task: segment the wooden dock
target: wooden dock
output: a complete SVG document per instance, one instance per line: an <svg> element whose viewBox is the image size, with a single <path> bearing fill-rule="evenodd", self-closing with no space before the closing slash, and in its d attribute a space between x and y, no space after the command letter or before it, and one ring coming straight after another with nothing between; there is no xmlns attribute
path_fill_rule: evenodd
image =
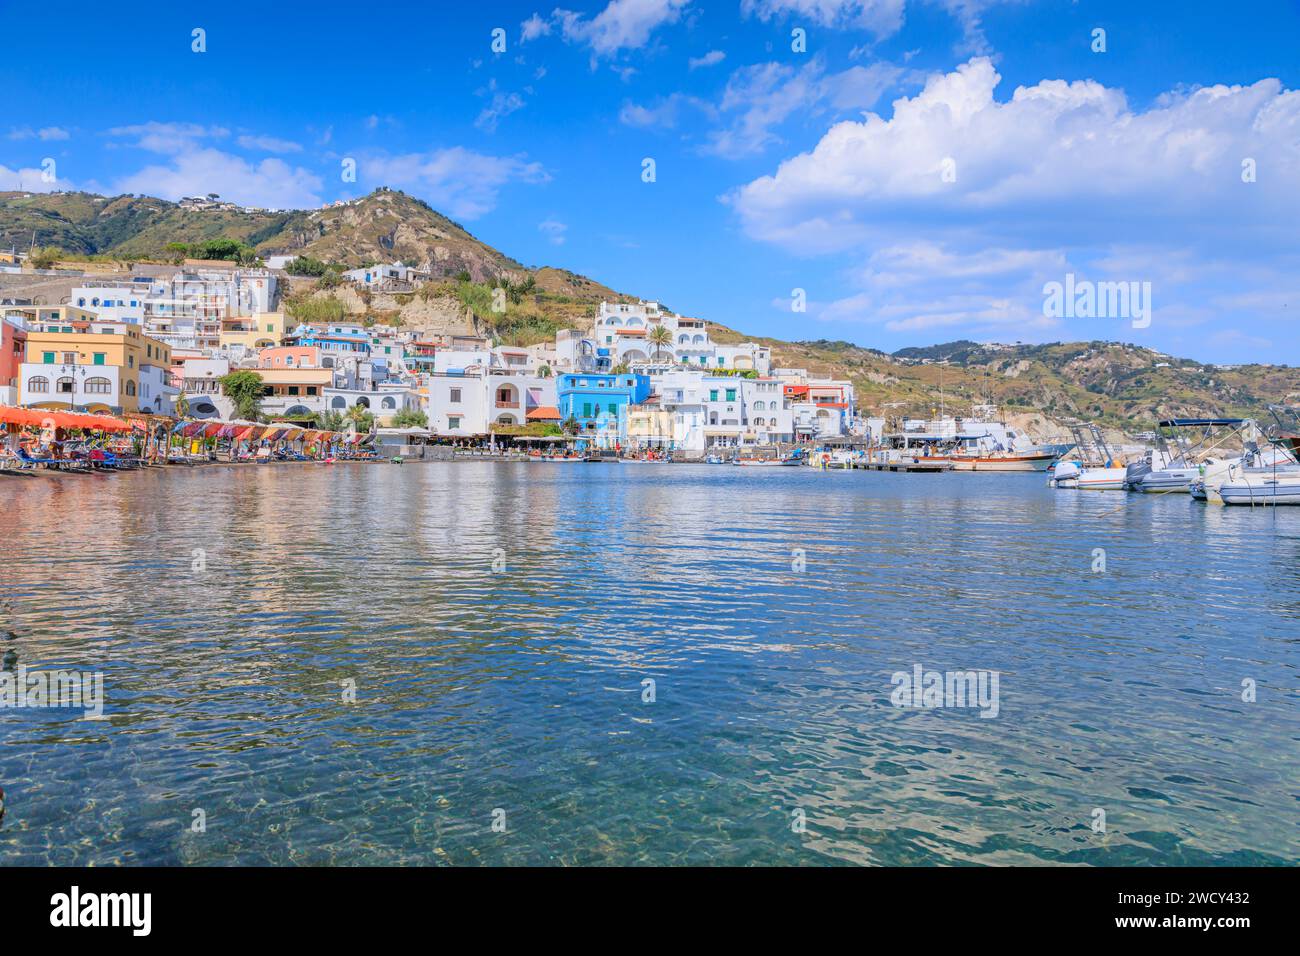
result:
<svg viewBox="0 0 1300 956"><path fill-rule="evenodd" d="M854 462L854 468L861 468L869 470L914 473L935 473L948 471L952 469L952 462L920 462L905 460L898 460L894 461L874 462Z"/></svg>

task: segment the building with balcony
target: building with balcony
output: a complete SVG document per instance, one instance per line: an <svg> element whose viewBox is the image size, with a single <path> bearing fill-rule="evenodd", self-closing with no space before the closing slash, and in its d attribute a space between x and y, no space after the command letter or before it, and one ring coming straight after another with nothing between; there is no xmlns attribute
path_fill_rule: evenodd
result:
<svg viewBox="0 0 1300 956"><path fill-rule="evenodd" d="M66 305L53 309L46 307L11 307L7 310L28 315L25 360L18 369L20 404L52 408L83 408L93 411L170 413L176 390L169 383L170 347L146 335L134 324L85 319L86 311Z"/></svg>
<svg viewBox="0 0 1300 956"><path fill-rule="evenodd" d="M250 315L227 316L222 319L219 337L220 351L235 361L254 355L258 350L280 346L286 333L284 312L264 312Z"/></svg>

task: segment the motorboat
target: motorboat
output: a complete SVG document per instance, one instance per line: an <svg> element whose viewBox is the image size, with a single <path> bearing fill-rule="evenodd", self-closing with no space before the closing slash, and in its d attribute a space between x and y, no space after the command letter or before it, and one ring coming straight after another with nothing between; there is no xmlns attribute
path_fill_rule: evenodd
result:
<svg viewBox="0 0 1300 956"><path fill-rule="evenodd" d="M1219 486L1218 495L1224 505L1271 506L1278 505L1300 505L1300 472L1279 472L1275 474L1257 472L1240 475L1234 479L1229 479Z"/></svg>
<svg viewBox="0 0 1300 956"><path fill-rule="evenodd" d="M1205 467L1214 465L1218 458L1209 454L1228 438L1240 435L1247 441L1255 439L1259 434L1254 422L1248 419L1232 418L1167 419L1158 423L1156 454L1163 457L1164 464L1130 480L1130 489L1144 493L1191 493L1191 484L1201 478ZM1221 435L1220 429L1230 429L1229 435ZM1165 430L1171 433L1166 437Z"/></svg>
<svg viewBox="0 0 1300 956"><path fill-rule="evenodd" d="M1111 451L1099 427L1092 422L1076 422L1069 425L1074 440L1072 446L1076 454L1072 458L1057 460L1051 469L1050 486L1058 488L1076 488L1082 490L1124 490L1130 477L1128 463L1116 457Z"/></svg>
<svg viewBox="0 0 1300 956"><path fill-rule="evenodd" d="M1238 458L1208 462L1202 466L1200 476L1191 483L1190 492L1194 498L1213 504L1292 504L1296 495L1293 485L1300 480L1300 465L1285 443L1262 447L1248 441L1245 454Z"/></svg>

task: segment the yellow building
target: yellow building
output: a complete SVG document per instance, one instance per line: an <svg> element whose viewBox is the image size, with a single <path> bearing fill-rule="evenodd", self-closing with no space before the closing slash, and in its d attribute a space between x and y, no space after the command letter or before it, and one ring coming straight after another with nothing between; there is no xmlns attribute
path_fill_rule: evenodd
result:
<svg viewBox="0 0 1300 956"><path fill-rule="evenodd" d="M7 315L20 314L27 327L25 360L20 367L19 384L20 403L26 406L56 408L83 407L96 412L164 411L171 408L166 386L171 357L171 347L144 334L139 327L128 323L98 320L92 312L74 307L21 306L4 308Z"/></svg>
<svg viewBox="0 0 1300 956"><path fill-rule="evenodd" d="M627 433L628 444L635 448L665 447L672 443L674 431L674 417L672 413L662 408L656 403L649 403L628 406Z"/></svg>
<svg viewBox="0 0 1300 956"><path fill-rule="evenodd" d="M221 349L234 356L254 351L258 349L282 345L285 334L285 314L281 312L264 312L246 316L230 316L223 318L219 341Z"/></svg>

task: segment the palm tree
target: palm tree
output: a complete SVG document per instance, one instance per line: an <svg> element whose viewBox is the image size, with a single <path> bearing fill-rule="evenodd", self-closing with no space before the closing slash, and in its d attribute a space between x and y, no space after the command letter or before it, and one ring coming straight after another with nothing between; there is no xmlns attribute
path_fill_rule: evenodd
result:
<svg viewBox="0 0 1300 956"><path fill-rule="evenodd" d="M664 346L671 343L672 336L670 331L663 325L656 325L648 334L647 339L654 347L653 353L657 358L664 350Z"/></svg>
<svg viewBox="0 0 1300 956"><path fill-rule="evenodd" d="M190 406L188 398L183 392L179 392L174 402L175 416L182 419L188 417Z"/></svg>

